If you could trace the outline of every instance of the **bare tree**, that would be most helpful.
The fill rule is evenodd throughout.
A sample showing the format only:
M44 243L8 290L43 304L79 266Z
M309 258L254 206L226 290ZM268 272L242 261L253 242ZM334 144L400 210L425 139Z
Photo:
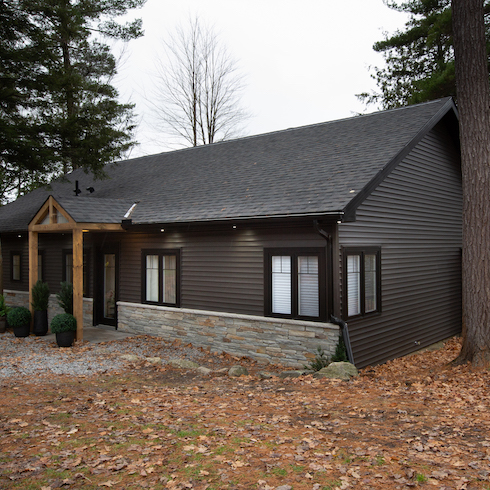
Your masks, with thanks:
M220 42L213 30L203 25L196 18L191 20L186 28L181 26L171 38L164 42L165 56L157 62L157 73L158 84L151 102L161 123L161 129L166 133L195 146L212 143L238 136L242 130L242 124L249 116L240 104L240 96L243 89L243 77L239 74L237 64L224 46Z
M490 202L488 196L490 177L490 96L485 35L483 0L452 0L453 29L456 69L456 78L460 119L460 131L463 189L463 345L458 361L470 361L475 365L490 366Z

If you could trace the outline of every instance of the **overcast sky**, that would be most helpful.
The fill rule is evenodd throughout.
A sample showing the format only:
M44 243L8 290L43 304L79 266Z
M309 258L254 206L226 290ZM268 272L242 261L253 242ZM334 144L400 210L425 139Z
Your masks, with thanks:
M155 120L145 101L151 95L156 78L155 59L162 58L163 40L181 24L185 25L190 17L197 16L208 25L212 25L231 54L236 60L246 82L241 103L253 115L247 122L244 135L251 135L349 117L360 112L372 112L375 108L367 108L356 98L356 94L377 88L370 76L369 66L383 64L382 57L372 50L373 43L383 38L384 31L391 33L405 25L408 16L385 7L383 0L147 0L146 5L132 16L142 18L145 36L128 44L115 84L120 92L122 101L135 103L140 124L136 135L140 145L134 149L131 157L161 152L169 149L164 136L155 131Z

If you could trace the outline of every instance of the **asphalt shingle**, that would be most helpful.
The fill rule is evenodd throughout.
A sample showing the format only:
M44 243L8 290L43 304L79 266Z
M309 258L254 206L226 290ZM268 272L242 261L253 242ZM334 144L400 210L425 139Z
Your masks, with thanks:
M322 214L340 212L408 145L451 103L450 99L441 99L432 102L325 123L133 159L107 166L108 179L96 181L79 169L68 175L69 182L53 182L50 189L39 189L0 209L0 231L25 231L29 222L50 194L71 209L72 217L78 222L120 222L133 202L139 201L131 217L135 224L188 222L293 215ZM74 197L75 180L78 180L82 195ZM96 191L89 195L85 189L92 186Z

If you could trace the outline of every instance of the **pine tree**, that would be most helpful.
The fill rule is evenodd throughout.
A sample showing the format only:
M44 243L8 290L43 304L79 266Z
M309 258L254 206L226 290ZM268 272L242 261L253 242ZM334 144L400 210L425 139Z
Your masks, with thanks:
M57 175L80 167L100 178L103 174L103 166L121 157L133 145L132 132L133 105L118 103L118 93L110 83L116 72L116 60L104 38L130 40L142 35L140 19L125 25L117 24L112 18L125 14L129 9L141 7L147 0L2 0L0 15L15 19L14 25L2 22L0 44L9 63L3 63L0 75L1 84L0 91L0 122L7 144L3 147L1 155L2 172L7 176L28 174L27 189Z
M389 8L410 14L410 18L404 31L398 31L375 44L372 49L384 55L385 67L381 68L376 67L372 76L377 84L379 92L359 94L359 98L369 104L376 104L386 109L427 101L446 96L456 96L456 89L452 29L451 0L410 0L399 4L393 1L386 2ZM487 33L487 46L490 47L490 19L486 19ZM486 0L485 11L490 12L490 2Z
M488 54L485 36L486 29L483 20L483 0L452 0L454 16L454 32L458 97L458 108L460 116L460 131L463 191L463 341L459 361L468 361L478 366L490 367L490 202L488 198L488 186L490 179L490 91L488 80Z

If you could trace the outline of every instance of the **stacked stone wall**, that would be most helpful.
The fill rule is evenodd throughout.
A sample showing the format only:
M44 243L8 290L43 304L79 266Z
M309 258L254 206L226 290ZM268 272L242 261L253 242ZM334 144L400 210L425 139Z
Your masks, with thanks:
M185 309L180 309L124 302L118 302L118 331L159 336L171 341L177 340L210 350L212 352L225 352L238 356L246 356L266 362L294 366L302 366L314 358L319 345L329 357L334 354L339 335L339 327L333 324L282 319Z
M7 305L11 307L24 306L29 308L29 293L25 291L4 290L4 296ZM93 298L83 298L83 316L84 326L93 326ZM48 310L48 322L50 323L53 317L58 314L63 313L63 309L59 305L55 294L50 295Z

